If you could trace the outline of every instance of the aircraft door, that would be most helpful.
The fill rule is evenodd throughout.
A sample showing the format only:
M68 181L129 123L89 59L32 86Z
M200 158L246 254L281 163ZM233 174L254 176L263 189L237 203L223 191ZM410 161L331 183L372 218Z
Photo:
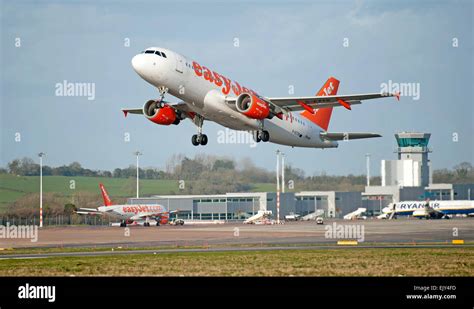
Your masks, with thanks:
M177 54L176 55L176 71L180 72L178 73L183 73L184 67L184 63L185 61L183 57Z

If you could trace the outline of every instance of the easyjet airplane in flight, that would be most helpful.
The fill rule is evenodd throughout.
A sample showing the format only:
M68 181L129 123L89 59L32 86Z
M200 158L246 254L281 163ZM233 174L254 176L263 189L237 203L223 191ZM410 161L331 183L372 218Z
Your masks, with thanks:
M160 125L178 125L182 119L189 118L197 127L197 133L191 137L193 145L207 145L208 139L202 130L204 120L213 121L231 129L251 131L256 141L271 142L294 147L333 148L338 146L337 141L365 138L380 137L380 134L356 132L327 132L333 107L342 106L350 110L352 105L359 104L364 100L396 96L399 100L399 94L383 93L376 93L345 95L337 95L339 81L333 77L329 78L315 96L299 97L265 97L229 78L197 62L170 50L156 47L152 47L133 57L132 66L139 76L159 90L161 98L147 101L142 108L126 108L121 110L125 113L142 114L149 120ZM183 101L175 103L169 103L163 99L167 92Z

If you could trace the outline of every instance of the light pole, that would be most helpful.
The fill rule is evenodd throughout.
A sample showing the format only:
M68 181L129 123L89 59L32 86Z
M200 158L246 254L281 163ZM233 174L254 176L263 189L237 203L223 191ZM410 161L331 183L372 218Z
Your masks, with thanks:
M280 150L278 150L276 151L277 157L276 176L277 180L277 198L276 202L277 216L277 224L281 223L280 222L280 185L279 174L280 158L280 154L281 154Z
M370 186L370 155L368 152L366 155L366 161L367 177L367 186Z
M137 150L134 154L136 155L136 197L138 200L139 196L139 156L143 154Z
M42 177L42 173L43 161L42 160L43 158L46 154L42 152L41 151L38 155L40 159L40 228L44 227L43 226L43 190Z
M281 162L282 166L282 193L285 193L285 155L282 151L281 155L282 157L282 164Z

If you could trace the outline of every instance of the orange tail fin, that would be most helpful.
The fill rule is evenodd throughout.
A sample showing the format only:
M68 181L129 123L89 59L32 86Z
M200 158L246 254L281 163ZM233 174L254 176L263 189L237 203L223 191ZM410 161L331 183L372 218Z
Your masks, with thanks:
M105 207L106 206L111 206L112 204L112 202L103 184L102 183L99 185L103 198Z
M333 107L323 108L317 109L314 114L308 111L302 111L301 115L316 124L324 130L327 130L329 125ZM334 78L335 77L330 77L316 95L321 96L336 95L338 90L339 85L340 81Z

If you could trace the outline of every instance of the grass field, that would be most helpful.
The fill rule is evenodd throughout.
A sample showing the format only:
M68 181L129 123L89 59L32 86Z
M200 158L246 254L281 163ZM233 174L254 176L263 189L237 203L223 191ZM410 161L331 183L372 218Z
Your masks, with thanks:
M451 248L429 249L425 248L391 249L354 249L339 250L296 250L240 252L178 253L147 254L89 257L60 257L56 258L0 260L0 276L156 276L300 276L474 276L474 248Z
M135 194L135 179L95 177L44 176L43 181L43 192L55 192L65 196L71 196L77 192L84 191L99 194L98 184L103 182L112 199L115 197L128 197ZM35 176L16 176L9 174L0 174L0 212L8 204L29 193L35 193L39 192L39 177ZM154 180L142 179L140 182L140 195L147 196L158 194L178 194L180 193L178 180ZM259 183L254 185L254 192L263 191L271 191L275 189L273 184L261 184ZM70 189L70 181L75 180L75 189Z
M82 191L91 192L99 194L98 184L103 183L106 187L111 197L125 197L130 196L130 191L135 188L135 179L91 177L43 176L43 192L55 192L66 196L70 196L77 192ZM17 199L25 194L39 192L39 177L35 176L16 176L8 174L0 174L0 204L5 204L13 202ZM140 181L140 191L142 195L163 194L168 194L174 192L179 192L178 182L174 180L152 180L144 179ZM70 189L70 181L75 180L75 189Z

